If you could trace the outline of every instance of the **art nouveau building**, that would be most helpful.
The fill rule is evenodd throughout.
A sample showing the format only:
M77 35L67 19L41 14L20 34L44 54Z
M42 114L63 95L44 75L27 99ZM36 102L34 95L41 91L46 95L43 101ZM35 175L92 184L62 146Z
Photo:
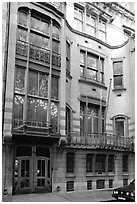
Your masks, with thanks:
M119 185L126 184L135 177L135 154L134 149L135 127L135 73L134 66L135 56L134 37L135 33L134 26L135 22L134 13L130 8L117 3L75 3L71 2L63 3L12 2L3 4L3 39L2 43L3 51L3 118L2 122L3 134L3 194L14 194L40 192L86 191L86 190L109 189L113 188Z

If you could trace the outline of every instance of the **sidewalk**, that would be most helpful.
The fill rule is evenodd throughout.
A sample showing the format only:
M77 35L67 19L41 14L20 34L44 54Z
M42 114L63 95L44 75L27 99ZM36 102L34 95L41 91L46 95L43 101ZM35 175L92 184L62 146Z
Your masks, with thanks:
M99 202L103 201L114 200L111 195L111 191L105 190L100 190L96 191L93 191L77 192L53 193L43 193L31 194L15 195L11 197L13 198L3 197L3 202Z

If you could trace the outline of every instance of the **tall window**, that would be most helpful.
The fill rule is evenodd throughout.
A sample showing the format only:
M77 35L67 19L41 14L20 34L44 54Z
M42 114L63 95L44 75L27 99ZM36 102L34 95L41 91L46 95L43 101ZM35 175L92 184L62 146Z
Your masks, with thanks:
M108 155L108 172L114 172L114 155Z
M87 14L86 15L86 33L90 35L95 36L96 34L96 20L94 16Z
M118 62L113 62L113 74L114 84L114 88L121 87L123 86L123 62L121 61L116 61Z
M68 173L70 172L71 173L75 172L74 171L74 163L75 153L71 152L69 152L67 153L67 157L66 166L67 164L66 169Z
M88 103L87 107L86 104L87 103L81 102L80 105L80 129L82 133L93 133L104 132L104 113L105 109L103 107L102 110L102 114L99 114L100 108L100 106L94 104ZM99 130L99 124L99 123L103 123L100 126L102 126L101 130ZM101 115L101 117L98 116Z
M66 40L66 68L68 72L69 74L70 72L70 45Z
M100 19L99 22L99 39L105 42L106 40L106 22L105 22Z
M93 154L87 154L86 157L86 172L92 172L92 166L93 158Z
M74 16L75 28L80 31L83 31L83 18L84 14L83 10L76 7L74 7Z
M123 172L128 172L128 155L123 155L122 162L123 168Z
M99 56L93 54L82 50L80 52L80 76L81 78L85 78L89 80L98 81L101 83L104 83L104 59L99 57Z
M124 136L124 118L116 118L115 121L115 128L116 136L120 136L118 137Z
M96 165L95 169L96 167L96 172L101 173L101 172L105 172L106 168L106 155L96 155Z

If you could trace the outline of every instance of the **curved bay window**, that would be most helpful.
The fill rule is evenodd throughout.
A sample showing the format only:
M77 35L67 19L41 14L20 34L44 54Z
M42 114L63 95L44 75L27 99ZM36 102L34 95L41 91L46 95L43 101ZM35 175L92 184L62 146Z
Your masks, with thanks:
M54 73L53 66L58 69L61 65L60 46L60 25L54 20L47 16L37 12L33 10L29 12L29 10L25 8L20 8L18 11L17 34L16 51L16 58L20 59L20 63L23 65L18 65L18 61L15 63L17 64L15 72L14 111L13 117L14 123L13 125L15 129L20 126L25 123L29 126L37 128L44 128L48 125L53 127L55 123L57 132L58 116L58 88L59 74Z

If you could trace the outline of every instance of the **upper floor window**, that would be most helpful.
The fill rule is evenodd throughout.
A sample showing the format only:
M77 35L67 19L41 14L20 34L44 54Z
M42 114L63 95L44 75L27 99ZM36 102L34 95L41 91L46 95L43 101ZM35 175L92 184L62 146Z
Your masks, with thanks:
M86 33L90 35L95 36L96 34L96 21L94 16L87 14L86 15Z
M86 78L90 80L98 81L102 83L104 83L104 59L99 57L99 56L93 54L82 50L80 52L80 77L82 78Z
M124 115L118 115L113 118L114 126L114 135L115 133L117 137L128 137L128 133L129 135L128 130L128 117Z
M114 84L114 88L122 87L123 85L123 61L114 61L113 64L113 76Z
M128 155L123 155L122 159L123 171L124 172L128 172Z
M27 12L23 11L20 10L18 13L18 23L19 25L27 27L28 23L28 16Z
M107 40L105 39L106 37L106 22L105 22L101 20L99 20L99 39L103 41Z
M83 31L83 18L84 14L83 10L76 7L74 7L74 18L75 28L80 31Z
M114 155L108 155L108 172L114 172Z
M32 16L31 19L31 28L37 30L35 31L39 31L45 34L49 34L49 23L38 17L36 17Z
M70 73L70 45L66 40L66 68L69 73Z
M101 173L101 172L105 172L106 168L106 155L101 154L103 155L99 154L97 155L96 156L96 160L95 167L95 171Z
M92 172L92 166L93 160L92 162L93 158L93 154L90 154L90 153L86 155L86 172Z

